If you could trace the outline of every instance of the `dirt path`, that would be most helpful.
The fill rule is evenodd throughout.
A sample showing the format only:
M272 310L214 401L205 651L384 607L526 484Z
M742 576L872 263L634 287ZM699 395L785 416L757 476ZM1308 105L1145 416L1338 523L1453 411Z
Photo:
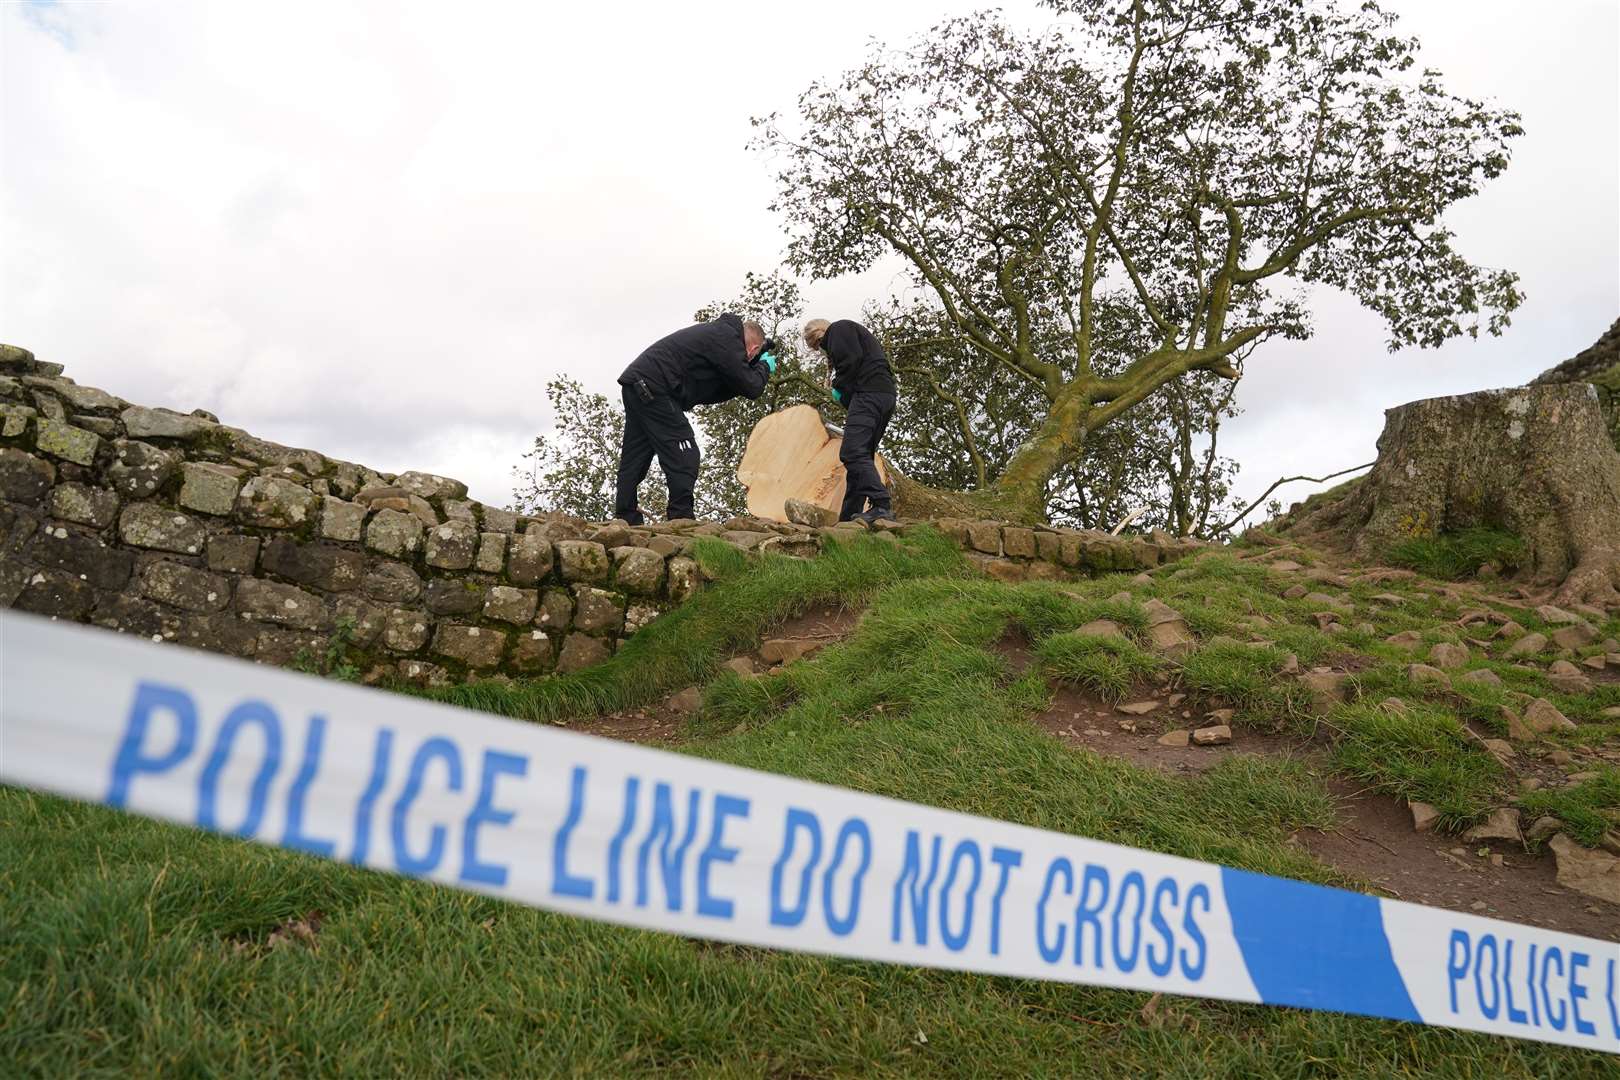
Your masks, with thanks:
M1294 838L1319 860L1398 899L1579 934L1610 941L1620 938L1620 908L1558 886L1551 854L1531 855L1521 845L1498 842L1464 845L1459 837L1414 832L1409 811L1399 800L1360 791L1343 780L1329 780L1329 787L1339 799L1340 825L1330 833L1302 829ZM1501 855L1500 866L1489 855Z
M1338 802L1338 826L1328 831L1301 829L1290 838L1320 861L1388 897L1612 940L1620 938L1620 906L1604 903L1556 884L1554 859L1549 853L1531 854L1519 844L1494 843L1465 845L1459 836L1415 832L1410 811L1400 800L1359 790L1353 783L1330 776L1326 783ZM1232 755L1253 754L1302 758L1325 767L1322 744L1236 727L1230 744L1208 747L1159 745L1158 737L1169 729L1196 727L1211 706L1157 687L1141 687L1124 701L1159 700L1163 707L1141 716L1126 715L1100 698L1063 686L1034 722L1069 745L1177 775L1200 774Z

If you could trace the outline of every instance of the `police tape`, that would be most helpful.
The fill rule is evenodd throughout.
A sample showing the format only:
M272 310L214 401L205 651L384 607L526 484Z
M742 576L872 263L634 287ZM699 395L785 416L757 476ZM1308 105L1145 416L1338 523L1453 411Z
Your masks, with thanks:
M0 612L0 781L582 917L710 939L865 960L1363 1014L1620 1053L1620 944L1327 888L816 784L28 617Z

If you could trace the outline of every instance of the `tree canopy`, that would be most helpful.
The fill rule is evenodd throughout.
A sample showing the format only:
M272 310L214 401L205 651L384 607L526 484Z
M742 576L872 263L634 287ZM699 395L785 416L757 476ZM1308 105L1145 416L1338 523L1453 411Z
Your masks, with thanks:
M1438 73L1417 68L1418 46L1375 1L1356 5L1292 0L1050 0L1060 23L1039 34L1020 33L994 12L953 19L899 50L876 48L863 65L800 96L796 122L761 118L757 144L777 157L778 211L789 233L788 265L816 279L860 271L885 254L900 255L961 349L936 352L936 360L971 355L997 384L1023 385L1038 405L1005 465L971 500L933 500L935 510L965 503L1007 516L1044 518L1054 484L1084 458L1091 437L1168 385L1207 374L1234 380L1245 353L1270 338L1309 335L1303 286L1342 288L1384 319L1391 347L1437 345L1460 334L1499 333L1521 298L1514 273L1473 265L1457 250L1443 213L1506 168L1519 116L1447 92Z

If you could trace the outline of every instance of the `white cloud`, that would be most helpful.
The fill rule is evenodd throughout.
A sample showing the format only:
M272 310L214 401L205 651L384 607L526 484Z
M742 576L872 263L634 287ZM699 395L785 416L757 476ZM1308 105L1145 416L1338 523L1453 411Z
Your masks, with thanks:
M855 63L871 37L893 41L979 3L893 4L832 0L809 11L754 3L610 5L277 4L125 3L7 6L0 14L0 251L0 336L67 365L74 377L144 403L208 408L255 433L391 469L422 468L462 477L488 501L507 498L510 467L545 424L543 383L562 371L604 390L639 349L780 256L768 166L746 150L750 115L787 108L805 84ZM1612 3L1409 2L1413 26L1460 89L1523 109L1528 130L1509 175L1457 216L1468 252L1522 271L1532 299L1507 339L1416 356L1385 356L1374 319L1324 297L1313 343L1273 347L1253 359L1230 441L1255 492L1279 473L1341 466L1369 456L1383 408L1412 398L1522 380L1587 344L1617 311L1615 192L1620 184ZM819 309L851 313L897 284L890 268L808 291Z

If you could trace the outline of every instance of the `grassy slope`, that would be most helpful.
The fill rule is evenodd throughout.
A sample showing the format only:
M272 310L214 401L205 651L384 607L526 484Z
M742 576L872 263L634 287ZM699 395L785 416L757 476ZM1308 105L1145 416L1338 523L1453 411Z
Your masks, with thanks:
M1580 1053L1376 1021L1179 999L1144 1008L1144 995L785 955L593 925L2 788L0 792L0 1059L20 1072L624 1074L675 1071L708 1075L1600 1076L1609 1063ZM872 603L854 637L772 680L714 680L688 749L705 756L1046 827L1297 877L1332 880L1284 840L1293 827L1325 824L1332 811L1319 779L1300 763L1236 758L1189 782L1064 748L1025 721L1048 697L1041 670L1017 678L991 646L1009 625L1020 627L1051 674L1110 692L1156 662L1136 647L1082 645L1063 633L1099 615L1140 628L1139 606L1105 599L1121 582L1006 586L969 578L949 548L927 537L901 547L867 539L808 563L781 560L724 582L638 637L607 665L576 677L516 687L464 687L442 695L463 704L538 720L642 703L707 674L776 621L821 602ZM1415 724L1388 732L1355 705L1332 714L1343 767L1444 802L1460 820L1484 807L1498 779L1433 699ZM1350 641L1295 622L1269 627L1278 650L1208 645L1182 676L1196 690L1221 691L1242 704L1242 723L1313 724L1298 694L1279 690L1271 675L1287 648L1307 663L1356 647L1380 661L1362 677L1371 692L1424 700L1377 640ZM1257 614L1308 621L1308 607L1279 600L1260 570L1223 557L1165 574L1148 590L1182 609L1202 636L1236 632ZM264 944L274 927L317 910L323 918L315 949ZM1433 616L1381 615L1378 636L1412 625L1442 635ZM703 554L717 576L736 570L736 557L712 548ZM1357 741L1396 740L1398 753L1360 754Z

